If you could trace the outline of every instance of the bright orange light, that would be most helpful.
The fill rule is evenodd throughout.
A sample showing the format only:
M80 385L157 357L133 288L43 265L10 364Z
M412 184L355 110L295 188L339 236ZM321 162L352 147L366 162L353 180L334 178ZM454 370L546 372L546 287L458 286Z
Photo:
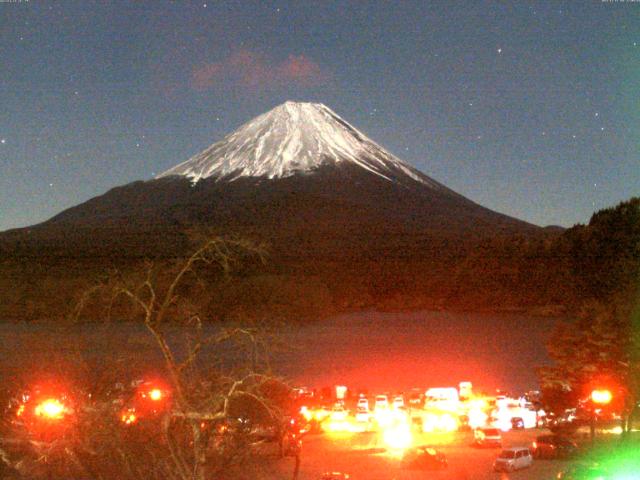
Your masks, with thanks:
M476 407L472 407L468 412L468 420L469 418L468 424L472 429L476 429L482 427L486 425L488 419L488 415L480 408Z
M394 416L392 411L388 409L381 408L377 408L374 412L374 416L377 422L380 427L384 427L392 423Z
M593 390L591 394L591 398L594 403L599 404L606 404L610 403L612 399L612 393L608 390Z
M163 395L161 390L156 388L154 389L152 389L149 393L149 397L152 399L150 400L158 401L162 399Z
M57 399L52 398L43 401L35 407L34 412L36 416L45 417L52 419L61 419L66 411L65 406Z
M497 418L497 422L496 427L500 429L501 431L506 432L511 430L512 426L511 419L512 417L509 411L504 409L499 409L495 414Z
M313 412L310 411L306 406L302 406L300 409L300 414L304 417L307 422L311 421L312 418L313 420Z
M350 426L349 422L345 421L337 421L332 420L323 423L322 426L323 431L328 432L350 432Z
M453 414L446 412L443 413L429 412L423 416L423 422L422 429L424 433L437 431L444 432L451 432L456 430L458 426L456 418Z
M411 446L412 440L413 440L410 427L407 423L400 423L399 424L385 428L383 434L383 439L385 443L390 449L399 450L405 449Z
M135 411L129 410L130 411L125 411L121 416L121 421L126 424L129 425L134 423L137 421L137 417L135 413Z
M320 422L322 421L330 415L330 411L323 409L319 409L314 411L313 417L315 420Z

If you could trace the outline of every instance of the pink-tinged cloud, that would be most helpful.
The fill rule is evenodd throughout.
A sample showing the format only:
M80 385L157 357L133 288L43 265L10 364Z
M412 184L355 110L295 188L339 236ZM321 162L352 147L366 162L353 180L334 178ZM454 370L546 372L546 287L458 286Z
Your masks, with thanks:
M278 74L281 79L293 81L306 85L310 85L322 82L326 80L325 75L321 70L318 64L312 61L303 55L296 56L290 55L287 60L282 63L278 69Z
M234 83L249 89L259 89L290 85L311 86L322 84L328 80L329 75L324 72L319 65L304 55L290 55L286 60L279 62L271 62L261 55L246 49L241 49L220 62L202 64L193 69L191 81L194 89L201 91L223 84Z
M203 90L213 85L213 81L216 77L220 75L222 71L221 65L213 63L215 64L206 64L198 68L193 71L192 80L192 84L195 89L199 90Z

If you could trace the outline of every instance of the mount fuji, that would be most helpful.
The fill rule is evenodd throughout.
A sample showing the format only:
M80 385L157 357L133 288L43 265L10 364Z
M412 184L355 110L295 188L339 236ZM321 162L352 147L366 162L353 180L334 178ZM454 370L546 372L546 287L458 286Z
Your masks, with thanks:
M401 182L403 176L444 193L447 189L388 152L371 140L323 104L299 103L289 101L243 125L234 132L195 156L156 177L185 176L195 183L202 179L213 177L229 181L244 177L265 177L269 179L282 178L298 174L308 174L327 164L339 165L344 163L356 165L373 174L392 182Z
M238 236L267 244L267 267L256 267L253 294L241 293L227 304L249 306L269 301L288 306L306 302L323 308L327 305L352 305L364 298L462 298L461 289L467 288L467 298L476 295L480 286L493 281L501 260L486 265L487 279L472 277L476 283L472 285L465 274L471 251L486 251L484 240L544 236L544 229L482 207L450 189L393 155L322 104L287 102L245 124L210 147L152 179L123 185L64 211L40 225L0 233L0 256L9 260L8 278L23 278L26 290L59 283L63 277L68 291L106 267L137 268L141 259L169 259L186 255L193 249L194 239L206 235ZM24 273L27 263L41 273ZM22 296L14 301L18 311ZM33 295L48 298L45 291ZM469 264L479 268L476 259Z
M233 233L258 238L272 245L273 253L288 256L348 256L373 249L391 255L406 255L426 236L450 237L532 233L540 228L481 206L446 187L390 153L323 104L287 102L250 121L200 153L147 181L139 181L119 187L59 214L42 224L10 232L14 236L28 231L30 239L47 237L64 252L64 242L86 244L79 250L103 251L136 256L175 251L184 247L185 232L203 228L221 233ZM156 241L149 241L151 231Z

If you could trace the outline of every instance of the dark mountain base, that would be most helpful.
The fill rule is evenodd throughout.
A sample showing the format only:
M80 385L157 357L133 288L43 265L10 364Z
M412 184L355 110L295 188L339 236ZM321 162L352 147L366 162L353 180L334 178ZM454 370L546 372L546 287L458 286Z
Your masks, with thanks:
M449 239L432 239L404 255L395 255L378 247L351 253L349 257L324 255L305 258L272 254L264 265L254 259L248 259L226 279L212 271L206 278L212 286L204 291L196 289L188 295L197 301L209 319L221 319L244 315L259 318L268 316L297 321L306 321L320 318L333 313L373 308L385 310L442 309L505 310L529 308L550 303L563 303L568 293L557 280L560 276L551 273L553 266L541 258L524 259L519 256L508 257L498 253L501 248L494 239L493 256L479 243L455 244ZM0 268L0 317L4 320L27 320L60 319L69 313L82 294L116 270L126 276L140 274L145 268L145 257L110 255L62 256L57 254L6 258ZM178 259L158 254L153 259L156 269L169 277ZM85 309L85 318L100 318L105 314L96 306L95 310ZM188 240L182 237L180 244L188 245ZM503 245L515 240L501 239ZM192 250L185 246L185 255Z
M332 313L370 308L401 310L428 308L481 310L554 309L633 288L637 280L639 227L638 198L594 215L590 226L578 226L565 232L544 230L485 209L465 200L429 198L429 193L405 187L401 193L389 181L376 185L351 175L350 181L308 182L301 178L282 179L266 189L255 183L235 182L225 188L214 182L191 187L189 182L164 180L124 186L66 212L39 226L0 234L0 320L61 320L85 292L115 269L125 275L141 274L146 260L152 260L157 271L168 277L177 261L188 256L204 237L212 235L235 236L267 244L266 265L248 257L227 279L212 271L206 277L212 285L203 291L195 285L189 294L212 321L242 315L258 319L270 316L298 322L317 319ZM85 310L85 319L103 318L105 312L96 305ZM121 318L132 318L134 313L122 309Z

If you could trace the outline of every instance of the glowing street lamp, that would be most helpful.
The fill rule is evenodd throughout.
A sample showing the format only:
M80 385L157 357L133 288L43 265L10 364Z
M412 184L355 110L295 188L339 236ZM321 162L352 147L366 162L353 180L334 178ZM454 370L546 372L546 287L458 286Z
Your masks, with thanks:
M612 394L609 390L603 389L596 389L591 392L591 399L594 404L602 405L606 405L610 403L612 399Z
M149 396L151 400L156 401L158 401L162 399L163 395L161 390L157 388L153 388L149 393Z
M171 391L163 385L156 383L146 382L138 388L127 409L122 414L121 419L126 424L136 423L144 418L152 417L167 411L170 407L171 399ZM131 418L129 412L133 412L135 418Z
M58 399L50 398L43 401L36 406L34 410L34 414L39 417L55 420L61 419L64 415L66 413L66 409L63 403L61 403Z

